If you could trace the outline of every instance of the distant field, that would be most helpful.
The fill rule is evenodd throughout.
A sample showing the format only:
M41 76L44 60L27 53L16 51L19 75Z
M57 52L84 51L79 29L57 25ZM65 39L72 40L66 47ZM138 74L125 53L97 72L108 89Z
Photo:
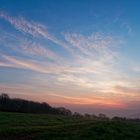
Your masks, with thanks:
M140 140L140 123L128 122L105 121L96 121L92 120L78 119L70 117L59 116L55 115L34 114L16 113L8 113L0 112L0 140Z

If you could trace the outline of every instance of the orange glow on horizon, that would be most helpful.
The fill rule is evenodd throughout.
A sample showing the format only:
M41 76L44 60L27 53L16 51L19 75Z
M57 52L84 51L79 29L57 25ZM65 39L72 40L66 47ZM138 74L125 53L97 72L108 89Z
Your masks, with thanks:
M117 101L114 99L115 100L111 99L107 99L97 98L96 99L92 98L88 98L72 97L64 96L55 94L50 94L50 95L55 97L53 98L49 101L52 104L62 104L77 105L81 106L83 105L88 106L86 105L93 106L93 105L99 107L114 108L125 108L126 106L123 102Z

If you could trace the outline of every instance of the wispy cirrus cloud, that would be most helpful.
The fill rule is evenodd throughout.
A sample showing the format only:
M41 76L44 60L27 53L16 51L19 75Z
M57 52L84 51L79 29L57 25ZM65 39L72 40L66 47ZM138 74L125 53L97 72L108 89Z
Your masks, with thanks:
M75 48L81 51L81 53L82 53L86 55L90 58L98 59L98 57L109 58L110 60L115 58L116 56L117 58L117 55L114 50L116 45L117 46L123 41L121 40L120 39L109 36L105 36L99 33L95 33L90 35L91 36L86 36L79 34L75 34L65 33L64 35L67 42L71 44L72 46L77 47Z
M68 74L70 78L74 77L70 74L83 74L87 72L89 73L96 73L96 69L95 72L93 71L95 70L92 70L84 68L77 67L66 65L62 65L62 64L60 65L52 63L45 61L47 62L41 62L37 60L32 60L19 57L15 57L6 55L2 55L2 57L3 61L0 62L0 66L9 67L13 67L23 69L27 69L41 73L45 73L60 74L60 78L57 79L62 79L64 80L63 76L66 77L63 74ZM65 78L65 79L66 80L68 78Z
M121 40L118 39L110 36L106 36L99 33L95 33L90 36L86 36L79 34L71 33L73 34L67 33L62 34L64 35L65 41L64 40L62 41L53 36L47 31L47 27L45 25L24 19L23 17L12 17L8 15L8 14L4 12L0 12L0 18L2 18L9 22L12 25L18 30L27 34L31 35L35 37L42 37L51 41L64 48L65 49L70 51L74 56L78 56L79 54L79 58L81 57L82 53L88 55L88 57L92 57L93 60L93 55L95 60L96 58L96 56L101 57L110 57L111 60L113 56L114 57L118 57L117 56L114 51L111 50L115 48L112 46L119 45L121 41ZM76 49L80 50L81 52L80 54Z
M9 16L7 13L1 11L0 14L0 18L2 18L9 22L12 25L18 30L22 32L30 35L34 37L42 37L49 40L58 45L70 51L71 51L69 47L68 48L67 44L53 36L48 32L46 26L45 26L42 24L31 21L30 22L22 17L19 17L17 18Z
M61 59L61 57L57 55L54 51L52 51L45 46L41 45L41 44L34 41L28 40L24 40L26 39L20 41L22 42L19 42L19 46L18 47L14 47L14 45L12 49L14 49L14 50L26 55L30 56L34 56L45 57L46 59L49 58L51 60L56 60Z
M46 65L43 63L39 63L39 62L34 60L33 62L33 60L29 60L21 58L13 57L5 55L3 55L3 58L5 62L1 62L0 65L6 67L12 67L17 68L30 70L41 73L47 73L45 74L50 73L59 73L57 72L62 71L61 69L57 69L57 66L55 65L52 66Z
M75 34L65 33L64 36L66 43L53 37L50 39L51 34L47 31L45 26L41 24L33 23L35 22L30 22L22 18L14 18L4 13L0 13L0 17L3 18L8 21L17 29L22 32L24 32L33 36L38 37L44 37L45 39L49 39L55 43L63 47L67 50L68 48L75 58L75 63L67 62L64 57L64 59L62 59L52 51L51 51L38 43L25 39L23 40L19 39L17 40L21 40L17 45L19 46L17 47L12 46L16 51L20 52L25 53L31 56L37 55L41 57L46 55L48 57L57 61L64 64L63 68L64 72L71 73L79 74L80 72L81 74L88 73L95 73L93 74L101 73L106 71L110 71L110 67L111 68L108 64L113 61L114 62L115 57L118 57L113 49L112 45L113 46L120 43L120 40L115 40L115 38L107 36L107 37L104 36L98 33L99 34L93 34L90 36L86 36L78 34ZM58 69L62 69L61 63L57 68ZM26 61L31 61L27 59L26 59ZM47 61L49 60L44 60Z
M124 24L123 22L121 26L125 28L126 29L129 36L133 36L134 34L132 26L127 22L124 22Z
M8 15L8 14L4 12L0 12L0 17L4 19L10 23L17 29L22 32L27 33L33 36L38 37L45 37L49 39L50 37L50 36L46 30L46 27L41 24L33 22L30 22L21 17L17 18L12 17Z
M7 51L11 50L11 52L14 52L19 54L22 55L36 59L36 57L45 58L47 60L52 60L56 61L58 60L62 60L61 57L62 56L57 55L57 53L51 50L48 45L44 44L43 44L39 41L33 40L25 36L22 36L9 33L5 31L4 32L2 28L0 34L0 45L3 46L5 46L3 47L0 47L1 52L2 51L4 50L4 47L6 48L9 50Z

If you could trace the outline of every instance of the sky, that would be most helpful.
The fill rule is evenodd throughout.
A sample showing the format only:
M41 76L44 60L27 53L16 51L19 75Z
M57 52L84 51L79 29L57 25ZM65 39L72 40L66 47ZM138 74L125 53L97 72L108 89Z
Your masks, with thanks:
M110 115L131 116L140 113L140 57L140 32L139 28L140 22L140 17L139 13L140 5L140 1L136 0L117 0L61 0L26 0L22 1L16 0L0 0L0 92L7 92L11 97L15 97L42 102L46 102L53 106L63 106L75 111L82 113L89 113L97 114L101 112Z

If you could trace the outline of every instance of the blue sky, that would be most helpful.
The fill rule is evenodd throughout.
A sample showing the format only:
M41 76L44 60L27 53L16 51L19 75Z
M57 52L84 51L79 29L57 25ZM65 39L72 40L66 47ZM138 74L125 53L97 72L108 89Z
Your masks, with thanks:
M54 106L64 106L69 108L73 111L86 112L93 112L98 113L101 111L104 113L124 115L128 115L136 113L139 111L140 91L140 66L139 62L140 58L140 43L139 39L140 33L139 28L140 22L139 13L138 15L140 2L138 1L127 0L121 1L110 0L106 1L88 0L73 0L69 1L63 0L26 0L22 1L14 0L12 1L0 0L0 86L1 92L6 92L13 97L17 97L39 101L45 101Z

